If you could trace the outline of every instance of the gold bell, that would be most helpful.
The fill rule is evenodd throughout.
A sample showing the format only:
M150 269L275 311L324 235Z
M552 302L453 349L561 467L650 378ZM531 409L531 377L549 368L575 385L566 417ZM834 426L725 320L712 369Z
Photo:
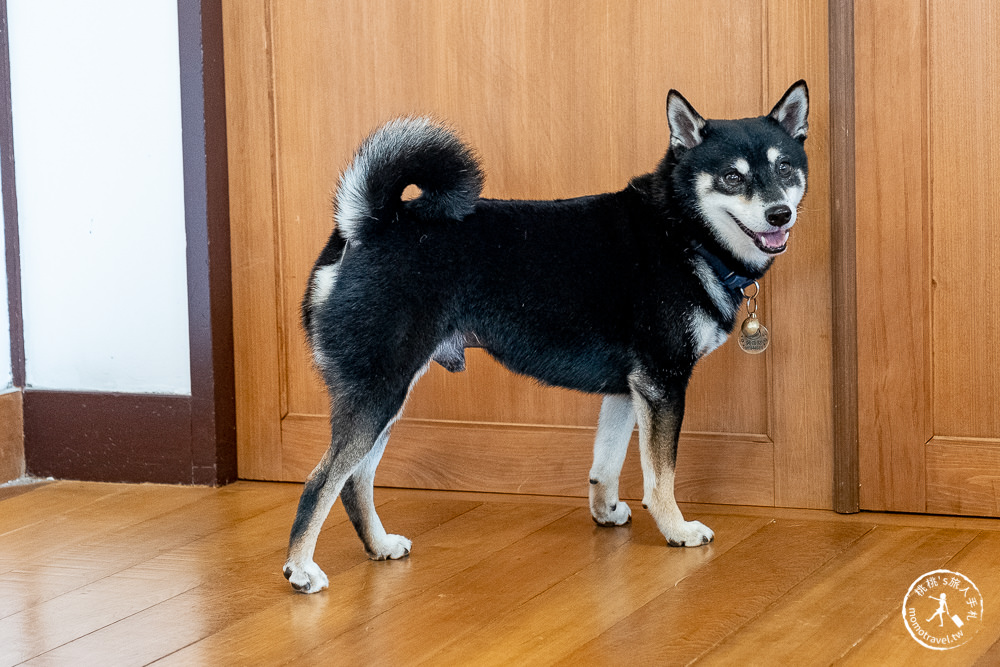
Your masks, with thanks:
M741 330L744 335L750 337L756 336L758 334L761 325L759 319L755 317L747 317L742 324Z
M745 352L751 354L759 354L764 352L767 348L769 344L769 333L766 327L763 326L755 314L752 314L742 322L738 339L738 345Z

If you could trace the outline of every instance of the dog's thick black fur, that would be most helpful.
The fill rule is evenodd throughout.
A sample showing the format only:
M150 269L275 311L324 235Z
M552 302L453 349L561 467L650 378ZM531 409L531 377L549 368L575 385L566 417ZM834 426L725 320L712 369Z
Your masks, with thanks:
M623 191L559 201L514 201L479 199L483 178L475 155L450 131L425 119L401 119L382 127L365 141L339 183L336 201L337 226L316 263L302 307L304 328L332 400L332 444L306 485L292 531L285 574L297 591L315 592L327 586L327 578L311 559L320 528L338 494L369 554L378 560L408 555L410 540L386 533L374 510L372 482L391 427L412 385L432 359L454 372L464 369L464 347L482 347L509 369L551 385L606 395L600 416L591 481L591 510L601 525L621 525L630 519L630 508L617 497L618 476L632 429L638 421L645 490L644 500L670 545L698 546L713 539L712 531L697 521L684 521L673 497L673 470L688 381L698 359L722 343L734 327L745 286L760 278L784 247L806 184L807 90L798 81L767 116L735 121L706 121L675 91L667 97L672 144L655 172L633 179ZM420 196L407 202L401 195L411 183L421 188Z

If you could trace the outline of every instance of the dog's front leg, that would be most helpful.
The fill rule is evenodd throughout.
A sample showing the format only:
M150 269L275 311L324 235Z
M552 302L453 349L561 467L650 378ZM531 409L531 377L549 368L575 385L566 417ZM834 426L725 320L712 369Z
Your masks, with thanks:
M619 478L636 421L630 395L610 395L605 397L602 403L594 447L594 458L589 477L590 487L590 508L594 521L601 526L619 526L628 523L631 518L631 510L627 504L619 500Z
M643 472L644 486L643 504L650 512L669 545L693 547L707 544L714 539L714 532L699 521L685 521L674 497L675 468L677 448L684 408L684 382L677 386L653 387L644 382L642 387L632 385L632 401L639 427L641 463Z

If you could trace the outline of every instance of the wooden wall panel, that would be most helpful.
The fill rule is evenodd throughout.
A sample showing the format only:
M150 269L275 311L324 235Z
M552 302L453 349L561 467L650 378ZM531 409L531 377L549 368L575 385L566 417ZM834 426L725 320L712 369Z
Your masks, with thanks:
M858 0L855 5L856 85L856 202L858 282L859 289L858 346L860 472L862 509L924 511L924 444L931 436L929 385L926 371L930 350L927 326L929 311L927 263L928 231L926 156L926 25L923 3Z

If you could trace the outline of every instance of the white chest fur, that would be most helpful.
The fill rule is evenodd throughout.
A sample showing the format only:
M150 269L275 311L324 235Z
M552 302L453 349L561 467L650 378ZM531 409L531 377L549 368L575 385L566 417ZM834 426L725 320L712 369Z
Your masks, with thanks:
M694 349L696 356L700 358L710 353L724 343L728 335L704 309L696 308L691 313L689 325L691 335L694 342Z

